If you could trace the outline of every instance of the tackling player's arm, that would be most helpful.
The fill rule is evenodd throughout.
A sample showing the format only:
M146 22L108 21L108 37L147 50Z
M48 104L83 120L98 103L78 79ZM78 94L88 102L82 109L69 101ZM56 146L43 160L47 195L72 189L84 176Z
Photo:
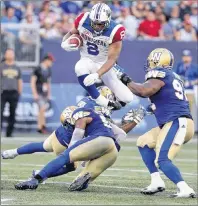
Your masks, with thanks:
M85 133L85 129L88 123L89 124L92 120L92 118L90 117L85 117L78 119L75 123L75 128L73 133L72 136L69 146L73 145L74 144L78 141L82 139L83 139Z
M133 122L123 123L120 127L121 129L127 133L128 133L133 129L135 128L138 123L134 122L136 121L131 121Z
M146 83L140 84L141 83L136 83L132 81L126 85L128 86L128 87L132 92L133 93L138 96L143 97L149 97L153 95L159 91L165 84L164 82L158 79L150 79L145 82Z

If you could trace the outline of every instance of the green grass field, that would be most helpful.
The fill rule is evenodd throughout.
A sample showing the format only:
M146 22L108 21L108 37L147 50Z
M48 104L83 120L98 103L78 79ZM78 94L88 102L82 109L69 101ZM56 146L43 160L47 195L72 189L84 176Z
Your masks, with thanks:
M79 170L60 177L48 179L44 185L40 185L37 190L31 191L18 191L14 189L14 184L20 181L29 178L33 169L40 169L49 161L54 158L54 154L44 154L40 153L31 155L20 156L13 160L1 160L1 204L4 205L56 205L197 205L198 203L196 198L192 199L174 199L167 197L171 194L176 192L176 188L174 184L169 181L164 175L163 178L166 184L166 191L162 193L151 196L147 196L140 194L140 189L146 186L150 183L150 177L141 159L138 151L135 146L135 142L123 142L121 151L118 159L114 165L94 181L85 191L79 192L69 192L67 188L69 185L79 172ZM180 168L187 183L197 191L197 140L184 146L181 152L175 160L176 165ZM16 148L28 142L26 138L26 142L14 139L2 140L1 150Z

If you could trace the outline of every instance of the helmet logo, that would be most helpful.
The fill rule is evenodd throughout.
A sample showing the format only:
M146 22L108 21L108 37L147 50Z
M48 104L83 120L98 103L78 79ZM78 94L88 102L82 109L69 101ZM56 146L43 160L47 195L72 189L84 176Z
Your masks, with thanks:
M155 52L152 54L151 61L153 61L154 63L158 63L160 60L162 53L163 52Z

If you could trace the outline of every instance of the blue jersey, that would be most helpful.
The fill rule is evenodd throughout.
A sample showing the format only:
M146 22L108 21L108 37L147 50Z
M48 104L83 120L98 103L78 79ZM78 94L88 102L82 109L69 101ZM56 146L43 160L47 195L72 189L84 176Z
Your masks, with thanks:
M78 102L77 105L78 107L89 108L93 109L93 110L99 114L101 114L108 118L110 118L110 116L112 112L112 111L104 107L102 107L95 102L95 100L94 100L89 96L87 97L85 97Z
M146 75L146 80L151 79L159 79L165 83L165 84L157 93L150 97L151 102L155 104L156 108L155 112L154 113L158 123L160 127L164 125L166 123L174 120L180 117L183 117L192 118L191 114L190 113L189 104L186 97L183 83L179 76L171 70L159 68L149 71Z
M85 133L85 137L90 136L94 137L103 136L110 137L114 138L114 134L111 128L112 128L107 119L102 115L97 114L95 111L89 108L79 108L74 111L72 116L74 119L76 121L81 118L86 117L91 117L92 119L92 121L86 126Z
M71 125L69 125L66 127L62 125L58 127L55 131L56 136L59 142L64 146L68 147L69 144L71 140L74 129L75 128Z

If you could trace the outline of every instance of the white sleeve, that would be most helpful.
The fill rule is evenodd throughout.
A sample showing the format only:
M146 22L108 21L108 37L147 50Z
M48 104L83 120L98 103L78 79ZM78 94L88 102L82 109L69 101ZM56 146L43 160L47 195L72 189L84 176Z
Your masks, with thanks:
M125 140L127 135L126 132L116 125L112 123L110 123L114 134L115 135L115 139L119 142L122 140Z

